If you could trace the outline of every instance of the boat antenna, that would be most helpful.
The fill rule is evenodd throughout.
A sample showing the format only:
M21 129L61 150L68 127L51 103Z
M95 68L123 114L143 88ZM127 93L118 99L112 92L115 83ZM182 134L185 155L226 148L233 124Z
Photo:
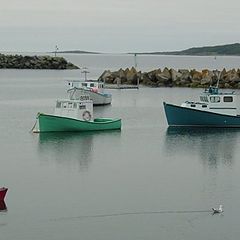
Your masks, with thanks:
M137 53L134 53L134 62L135 70L137 70ZM137 87L139 90L139 78L137 75Z
M87 71L87 67L83 67L82 69L82 73L84 73L84 78L86 82L87 80L87 73L89 73L89 71Z
M137 53L134 53L134 64L136 70L137 67Z
M54 54L55 58L57 56L57 52L59 49L57 45L55 45L55 49Z

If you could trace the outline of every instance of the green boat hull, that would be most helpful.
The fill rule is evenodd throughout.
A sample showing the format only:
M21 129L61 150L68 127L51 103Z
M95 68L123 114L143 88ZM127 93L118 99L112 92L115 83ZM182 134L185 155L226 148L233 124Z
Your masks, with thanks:
M39 127L38 132L69 132L90 131L97 131L112 130L121 129L121 119L120 119L98 118L93 121L87 121L70 118L51 115L43 114L44 113L39 113L37 119L38 117L38 121Z

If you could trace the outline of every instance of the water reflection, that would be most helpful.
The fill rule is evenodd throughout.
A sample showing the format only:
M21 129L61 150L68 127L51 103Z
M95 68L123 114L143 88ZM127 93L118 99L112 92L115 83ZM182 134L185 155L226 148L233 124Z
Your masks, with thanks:
M186 156L189 154L194 157L199 156L203 164L209 167L216 167L220 163L230 166L233 164L233 160L237 149L236 145L238 136L240 136L240 129L218 128L187 128L173 127L169 127L166 132L165 143L165 148L168 154L177 156L182 154Z
M6 212L7 211L7 207L5 203L5 201L0 201L0 212Z
M40 133L39 136L39 152L44 155L44 160L50 160L55 159L58 163L66 165L74 164L77 162L81 171L87 171L92 160L94 157L94 151L96 147L95 144L99 141L106 136L110 137L113 136L120 135L120 131L107 131L105 132L86 132L76 133L72 132Z

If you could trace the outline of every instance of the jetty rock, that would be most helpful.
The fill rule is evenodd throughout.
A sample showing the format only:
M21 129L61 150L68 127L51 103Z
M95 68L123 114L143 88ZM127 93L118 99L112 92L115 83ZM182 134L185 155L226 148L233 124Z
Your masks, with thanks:
M170 71L172 81L175 82L181 78L181 73L177 71L176 70L171 68Z
M154 87L182 87L201 88L205 88L215 84L219 81L219 87L225 88L240 89L240 69L234 69L226 70L224 67L222 70L218 70L204 69L200 70L192 69L176 69L164 67L162 71L160 68L152 70L148 72L144 72L138 71L133 67L130 68L122 69L115 71L105 70L98 80L100 80L106 83L113 84L122 84L137 85L138 83L145 86Z
M239 72L234 69L232 69L228 71L223 75L223 79L227 82L236 82L236 83L240 82L240 77Z
M0 54L0 68L2 69L6 68L7 69L78 69L79 67L69 62L65 59L62 57L42 56L32 56L14 55L10 55Z

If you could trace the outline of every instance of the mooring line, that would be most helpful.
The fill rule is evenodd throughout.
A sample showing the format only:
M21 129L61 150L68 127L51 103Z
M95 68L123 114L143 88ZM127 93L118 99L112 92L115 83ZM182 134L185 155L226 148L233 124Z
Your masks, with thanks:
M33 126L29 132L32 133L37 123L37 120L36 120Z
M144 215L163 214L179 214L198 213L208 213L213 212L210 210L185 210L181 211L150 211L132 212L123 212L107 214L88 215L84 215L73 217L64 217L57 219L53 219L51 220L58 221L79 219L90 218L99 218L116 217L120 216L137 215Z

